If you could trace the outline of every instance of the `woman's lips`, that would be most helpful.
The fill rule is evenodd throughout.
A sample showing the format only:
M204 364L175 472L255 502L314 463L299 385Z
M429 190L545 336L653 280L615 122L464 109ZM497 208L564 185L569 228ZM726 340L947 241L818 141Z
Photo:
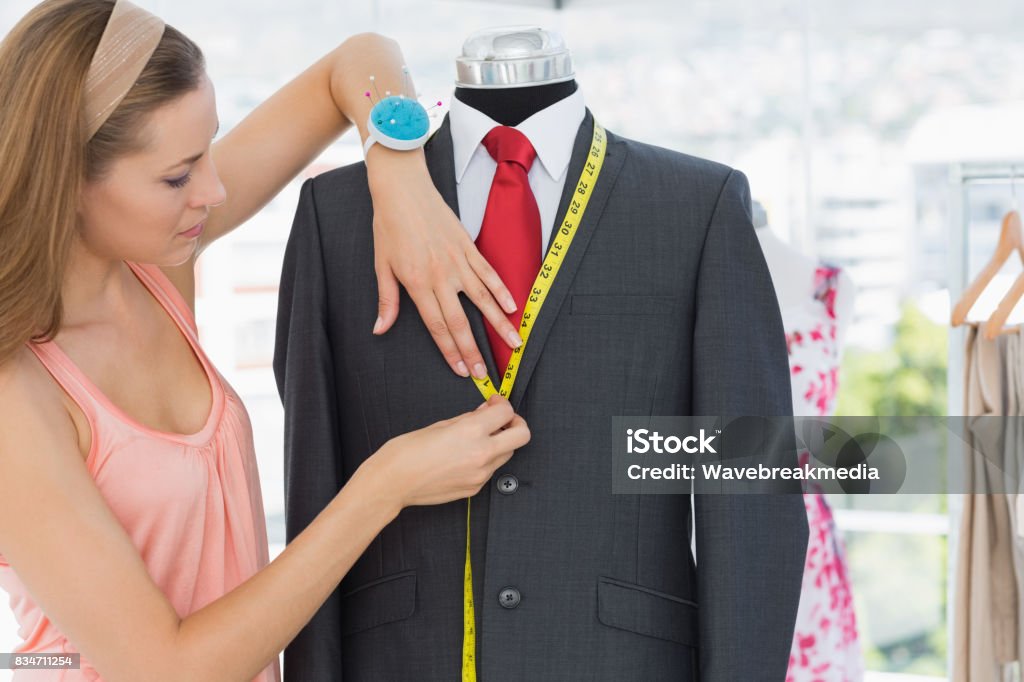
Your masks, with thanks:
M199 236L202 232L204 228L204 223L200 223L185 232L179 233L183 236L187 238L194 238Z

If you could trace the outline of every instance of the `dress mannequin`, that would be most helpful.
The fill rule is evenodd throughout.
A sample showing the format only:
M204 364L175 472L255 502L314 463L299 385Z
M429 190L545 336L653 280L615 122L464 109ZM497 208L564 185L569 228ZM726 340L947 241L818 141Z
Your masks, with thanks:
M813 292L814 273L822 264L817 260L798 251L781 240L769 226L763 209L755 201L754 212L754 226L770 271L784 321L788 310L806 305ZM856 286L848 273L840 269L837 278L833 307L837 346L841 348L853 314L856 295ZM796 399L794 399L794 409L799 410ZM803 414L795 410L794 415Z
M514 88L490 89L476 89L464 87L456 87L454 94L456 98L490 117L501 125L516 126L535 113L572 94L578 87L575 80L565 82Z
M524 27L518 32L508 29L496 29L481 31L468 38L463 49L463 54L457 61L458 79L454 97L487 115L501 125L516 126L535 113L566 97L576 91L578 85L572 77L572 67L568 52L557 35L537 28Z

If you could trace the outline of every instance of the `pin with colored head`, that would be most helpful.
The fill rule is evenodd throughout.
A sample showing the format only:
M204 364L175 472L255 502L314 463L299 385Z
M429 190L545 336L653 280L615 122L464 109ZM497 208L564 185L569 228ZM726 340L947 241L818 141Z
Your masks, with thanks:
M411 92L413 91L410 80L409 71L407 65L402 65L403 79L403 92Z

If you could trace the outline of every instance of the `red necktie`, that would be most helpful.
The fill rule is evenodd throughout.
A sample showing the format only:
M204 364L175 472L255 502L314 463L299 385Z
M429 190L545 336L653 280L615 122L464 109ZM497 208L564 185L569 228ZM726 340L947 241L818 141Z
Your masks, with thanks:
M506 126L496 126L484 138L482 143L497 163L496 169L488 197L480 233L475 242L478 249L500 276L512 295L517 305L516 311L506 316L518 332L524 307L541 264L541 222L539 210L528 180L528 173L537 154L526 136L514 128ZM495 379L499 384L513 350L485 318L485 326L499 374Z

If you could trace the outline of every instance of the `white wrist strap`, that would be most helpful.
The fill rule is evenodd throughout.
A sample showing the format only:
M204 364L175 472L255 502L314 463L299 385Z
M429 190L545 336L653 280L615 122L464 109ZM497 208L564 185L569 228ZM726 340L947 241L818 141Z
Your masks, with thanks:
M363 144L364 158L365 159L371 146L378 141L371 135L369 135L366 140Z

